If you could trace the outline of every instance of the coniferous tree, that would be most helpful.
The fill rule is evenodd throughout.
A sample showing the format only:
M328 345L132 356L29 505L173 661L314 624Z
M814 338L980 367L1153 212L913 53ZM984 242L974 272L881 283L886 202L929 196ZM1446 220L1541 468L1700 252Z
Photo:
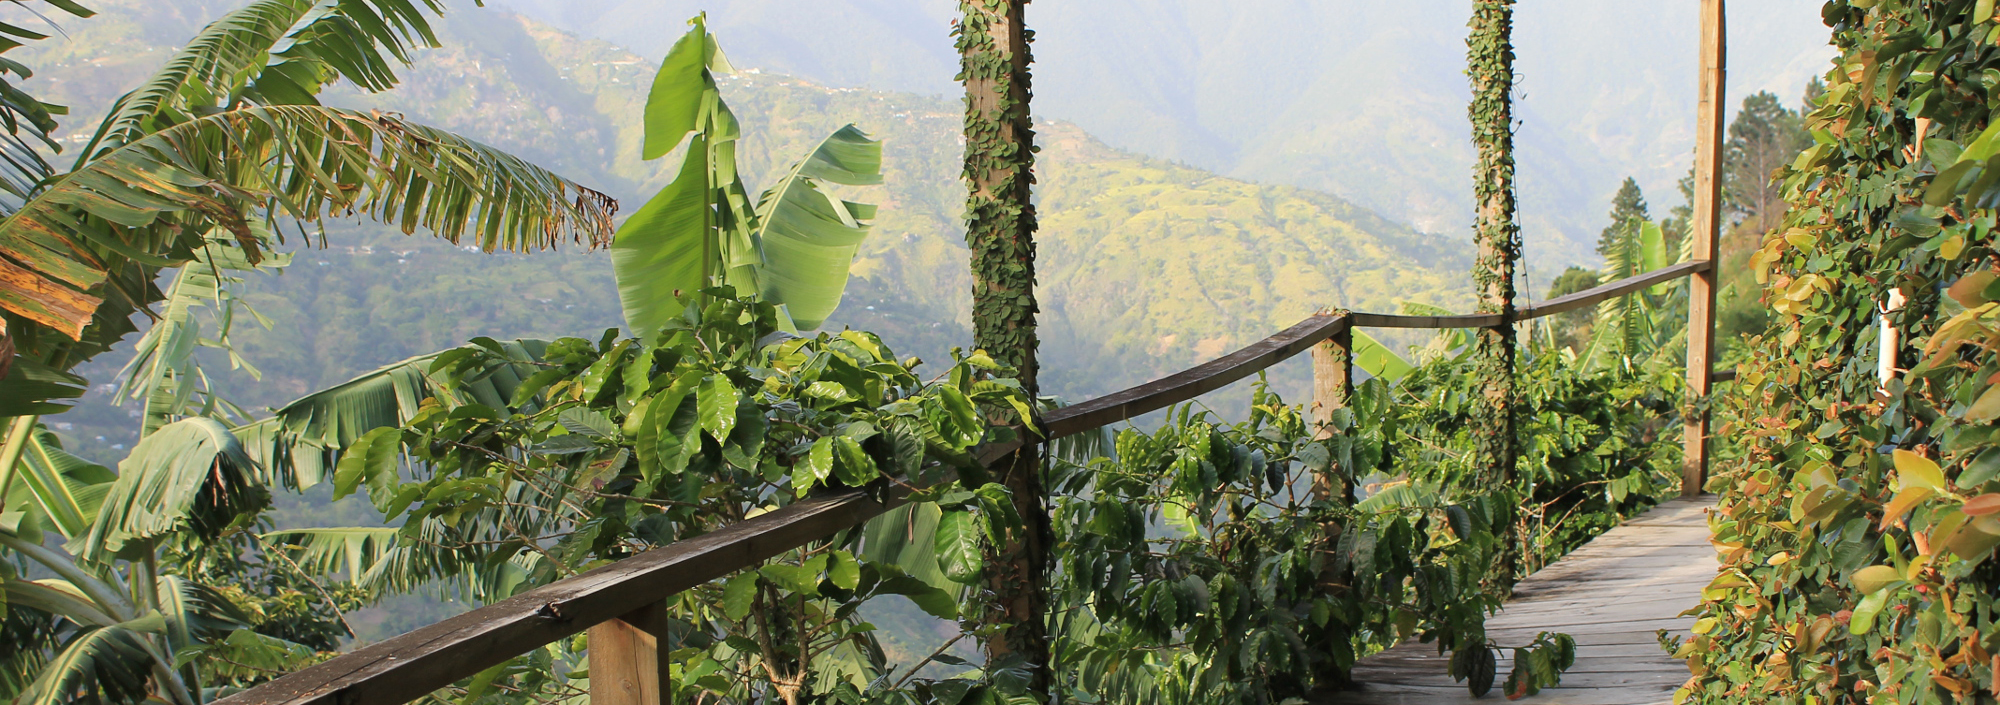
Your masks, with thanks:
M1649 219L1648 206L1640 188L1634 179L1628 176L1613 199L1613 203L1608 215L1610 223L1601 233L1596 250L1599 255L1608 258L1625 236L1625 231L1632 227L1635 221L1644 221Z
M1730 125L1725 149L1724 206L1737 221L1748 225L1747 231L1752 238L1769 230L1783 211L1781 186L1771 177L1775 170L1791 162L1810 141L1798 112L1784 106L1778 96L1767 91L1746 98L1736 118Z

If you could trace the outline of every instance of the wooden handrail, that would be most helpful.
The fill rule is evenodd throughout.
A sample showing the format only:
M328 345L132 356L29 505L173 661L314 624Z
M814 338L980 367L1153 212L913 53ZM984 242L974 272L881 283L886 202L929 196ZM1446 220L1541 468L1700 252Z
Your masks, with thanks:
M1350 325L1353 315L1327 314L1316 314L1285 330L1222 357L1172 375L1081 403L1052 411L1044 416L1045 439L1057 439L1132 418L1213 391L1278 363L1308 349Z
M1609 299L1664 282L1706 271L1713 267L1712 260L1696 260L1673 265L1575 293L1521 307L1516 316L1517 320L1531 319L1595 305Z
M216 701L214 705L335 705L404 703L527 652L742 569L859 524L907 502L907 487L890 486L871 490L848 490L811 497L698 537L676 542L494 603L369 646ZM989 466L1021 447L1020 441L981 448L979 460Z
M851 490L815 496L692 539L673 543L374 644L217 701L215 705L335 705L404 703L516 656L659 602L679 592L728 575L864 522L906 502L908 487L891 487L872 490ZM1042 419L1046 439L1060 438L1145 414L1220 388L1298 354L1350 327L1475 328L1506 325L1503 314L1412 316L1366 313L1321 313L1237 351L1172 375L1049 413ZM1701 261L1675 265L1521 309L1514 318L1520 320L1571 310L1655 284L1707 270L1711 262ZM1020 447L1019 441L980 449L980 462L991 465Z

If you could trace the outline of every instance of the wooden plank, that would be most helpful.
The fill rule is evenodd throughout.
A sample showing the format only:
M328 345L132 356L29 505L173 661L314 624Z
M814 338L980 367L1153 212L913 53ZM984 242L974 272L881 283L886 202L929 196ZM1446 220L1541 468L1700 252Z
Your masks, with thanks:
M1659 648L1658 630L1685 636L1695 619L1679 615L1699 602L1700 590L1714 577L1716 564L1705 523L1694 520L1705 516L1710 501L1672 500L1604 534L1518 584L1513 599L1486 622L1488 638L1503 646L1523 645L1545 630L1570 634L1578 643L1577 662L1557 687L1546 689L1523 703L1655 704L1669 702L1672 692L1689 678L1687 666ZM1449 657L1438 655L1435 644L1407 643L1360 660L1352 675L1363 687L1356 691L1314 694L1313 702L1346 705L1376 705L1493 702L1497 697L1476 701L1447 675ZM1511 651L1501 651L1501 678L1511 667Z
M1715 258L1720 229L1721 180L1726 78L1726 37L1724 0L1702 0L1698 110L1696 136L1695 179L1693 194L1692 260L1710 261ZM1711 392L1717 273L1710 269L1697 274L1691 279L1687 333L1687 382L1690 395L1701 399ZM1709 420L1706 414L1692 414L1684 421L1683 497L1701 493L1709 461Z
M682 591L757 564L769 558L856 525L903 503L909 493L905 487L838 492L809 498L696 538L679 541L374 644L217 701L216 705L331 705L404 703L548 643L566 637ZM1020 446L1018 442L981 449L980 460L989 464Z
M1564 296L1524 306L1517 313L1516 320L1526 320L1596 305L1606 300L1665 282L1707 271L1712 267L1712 262L1698 259L1665 267Z
M1048 413L1044 418L1045 439L1061 438L1139 416L1223 387L1307 350L1350 325L1350 317L1333 314L1315 314L1288 329L1219 358L1170 376Z

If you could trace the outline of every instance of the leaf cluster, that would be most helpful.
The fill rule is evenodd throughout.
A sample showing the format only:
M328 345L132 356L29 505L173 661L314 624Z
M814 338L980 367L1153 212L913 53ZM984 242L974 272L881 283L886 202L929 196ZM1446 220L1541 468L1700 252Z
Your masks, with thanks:
M1929 3L1827 2L1822 14L1841 53L1803 122L1813 139L1779 174L1787 212L1750 258L1774 317L1738 371L1738 392L1721 401L1722 435L1741 437L1744 457L1711 480L1724 497L1711 522L1724 570L1706 590L1693 637L1675 645L1696 675L1676 701L1806 703L1882 702L1915 703L1970 702L1994 692L2000 629L1993 616L2000 575L1991 559L2000 531L1991 514L2000 509L2000 445L1992 432L2000 395L1991 391L2000 363L1989 318L1994 298L1995 151L2000 142L1991 96L2000 72L1993 3L1981 0ZM1877 364L1885 352L1891 376L1878 378ZM1892 346L1883 335L1885 322L1901 340Z

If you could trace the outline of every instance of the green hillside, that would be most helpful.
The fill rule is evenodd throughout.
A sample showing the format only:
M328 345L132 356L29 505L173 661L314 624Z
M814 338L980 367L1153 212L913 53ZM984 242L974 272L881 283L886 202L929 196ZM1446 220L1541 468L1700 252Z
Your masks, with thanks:
M1322 307L1392 310L1403 299L1462 306L1469 263L1461 244L1422 234L1324 193L1222 178L1206 171L1111 149L1070 123L1046 123L1042 128L1040 192L1046 390L1074 399L1094 396L1177 369L1269 334ZM484 335L498 337L591 334L621 322L607 258L575 249L552 255L488 256L370 225L332 229L326 249L301 249L288 273L254 282L245 297L277 322L271 331L239 326L238 346L264 373L263 383L224 374L226 395L252 408L272 405L375 366ZM752 186L839 125L852 122L885 140L885 187L861 190L855 196L884 206L842 310L827 324L876 330L901 352L939 360L950 346L969 344L969 278L959 216L959 108L955 99L826 87L788 76L747 73L725 79L723 93L745 125L744 165ZM654 68L652 61L497 10L454 11L440 27L446 48L423 52L398 91L377 97L337 91L334 104L394 111L516 152L616 195L629 214L669 171L638 159L638 114ZM35 67L41 93L92 117L160 60L217 7L117 0L95 3L101 17L65 27L71 38L15 52ZM87 370L100 387L85 407L55 420L104 458L134 434L127 411L106 406L103 390L123 359L112 353ZM1303 371L1290 370L1290 387L1302 388Z

